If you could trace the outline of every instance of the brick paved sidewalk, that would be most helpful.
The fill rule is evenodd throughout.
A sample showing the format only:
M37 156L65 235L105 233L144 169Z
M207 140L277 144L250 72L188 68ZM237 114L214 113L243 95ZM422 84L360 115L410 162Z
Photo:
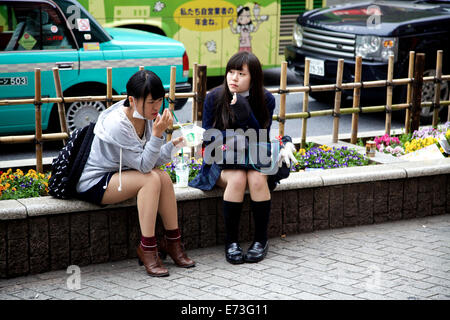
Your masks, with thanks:
M450 300L450 214L419 219L321 231L270 240L270 249L266 259L257 264L230 265L225 261L222 246L188 251L189 256L197 261L197 267L189 269L176 268L169 258L166 263L171 275L164 278L155 278L147 276L143 267L139 267L136 260L128 260L81 267L80 289L72 288L77 284L72 275L63 270L4 280L0 280L0 299L165 299L200 299L204 300L219 299L359 299L441 299ZM250 243L242 243L245 250Z

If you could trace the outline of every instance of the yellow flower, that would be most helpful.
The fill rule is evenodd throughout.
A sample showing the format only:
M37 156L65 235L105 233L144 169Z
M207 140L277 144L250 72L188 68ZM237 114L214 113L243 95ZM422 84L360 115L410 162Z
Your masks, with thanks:
M17 168L15 173L19 176L23 176L25 174L21 171L23 170L18 169Z

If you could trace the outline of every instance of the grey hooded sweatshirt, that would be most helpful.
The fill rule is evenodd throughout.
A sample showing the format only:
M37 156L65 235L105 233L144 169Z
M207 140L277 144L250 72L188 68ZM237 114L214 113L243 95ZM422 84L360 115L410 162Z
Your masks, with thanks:
M92 147L86 164L76 188L77 192L84 192L99 182L102 177L107 173L114 172L119 172L119 191L121 187L121 171L132 169L137 170L143 173L148 173L154 168L171 161L171 156L174 146L172 142L164 143L166 139L156 137L151 135L153 120L146 120L145 136L141 140L138 136L132 124L123 111L123 104L125 100L121 100L100 114L94 129L95 136L92 143Z

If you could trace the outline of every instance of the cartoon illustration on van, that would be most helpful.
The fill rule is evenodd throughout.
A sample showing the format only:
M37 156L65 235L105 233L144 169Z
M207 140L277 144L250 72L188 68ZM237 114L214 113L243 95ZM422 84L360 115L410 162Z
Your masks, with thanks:
M239 40L239 52L244 51L252 52L251 40L252 38L250 34L256 32L262 22L267 21L269 17L266 15L260 16L260 7L256 2L253 8L253 12L254 18L256 24L253 24L251 17L250 8L247 6L243 6L241 5L237 7L237 18L236 20L237 24L235 28L233 25L233 19L229 20L229 25L232 33L240 35Z
M78 0L104 27L119 27L142 30L166 36L179 41L184 45L191 64L189 68L191 78L193 63L204 64L208 66L207 76L222 76L229 58L235 53L241 50L248 50L257 55L264 68L278 67L284 59L284 48L292 42L292 33L296 18L299 12L323 7L327 0L213 0L116 0L112 1L102 0Z

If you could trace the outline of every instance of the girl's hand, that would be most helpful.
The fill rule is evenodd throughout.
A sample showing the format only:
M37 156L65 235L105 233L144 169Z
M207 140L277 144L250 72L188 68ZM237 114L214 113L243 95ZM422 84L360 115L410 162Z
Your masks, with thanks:
M181 148L185 146L186 144L186 142L183 136L181 136L177 138L172 140L173 145L178 148Z
M233 96L233 98L231 102L230 101L230 105L234 105L237 101L237 93L235 92Z
M163 133L173 122L173 118L171 114L169 109L165 109L162 116L158 114L156 119L154 121L153 126L153 130L152 135L156 136L157 137L161 137Z

